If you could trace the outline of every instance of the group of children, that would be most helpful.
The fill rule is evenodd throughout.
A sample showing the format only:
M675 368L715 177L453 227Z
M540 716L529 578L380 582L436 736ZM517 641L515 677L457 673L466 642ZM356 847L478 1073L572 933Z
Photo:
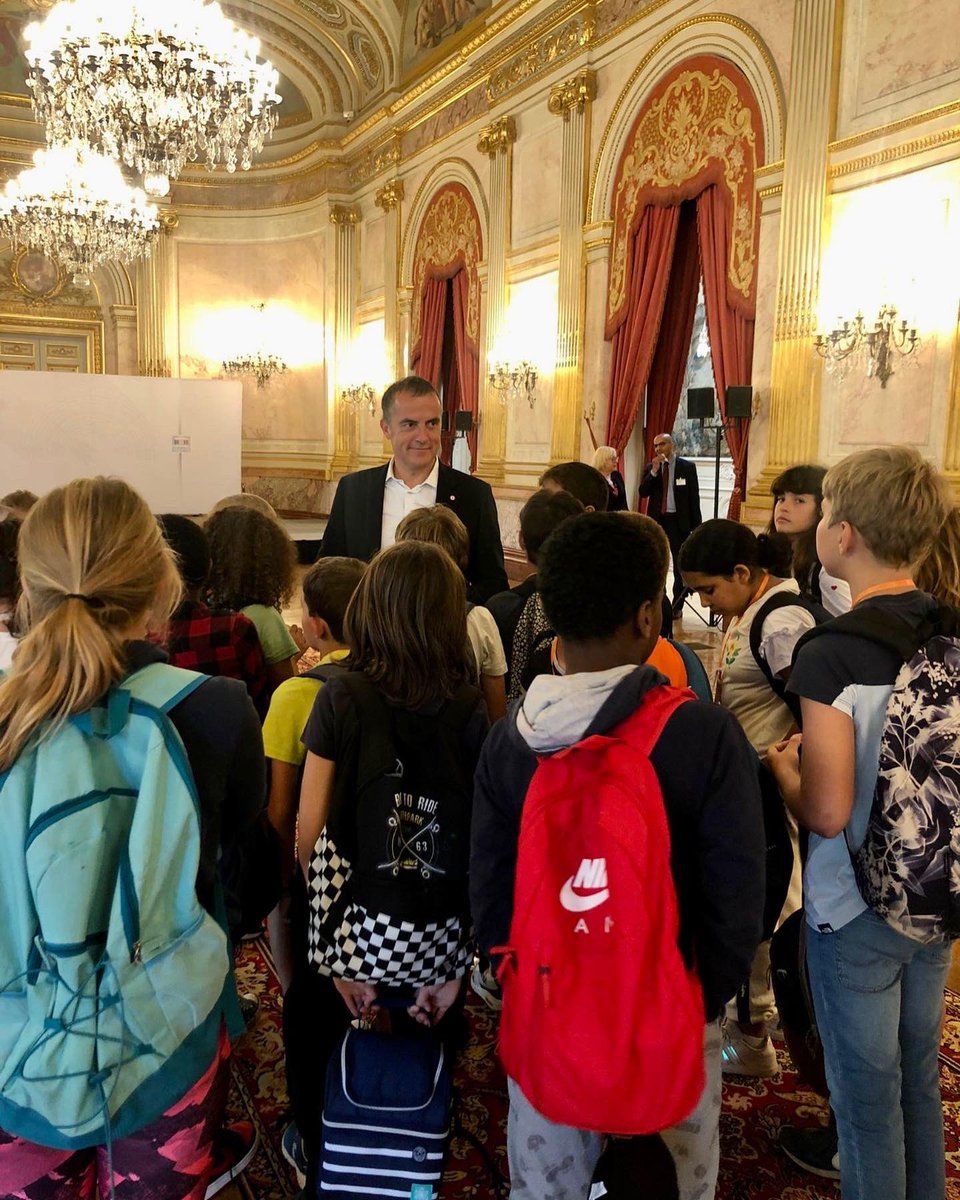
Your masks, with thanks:
M856 454L833 468L795 467L775 481L771 528L759 537L734 521L706 521L682 547L683 582L725 621L713 694L697 657L670 636L664 594L670 554L663 530L639 514L606 512L611 487L597 470L576 462L549 469L520 514L521 540L533 573L483 607L469 605L463 572L470 543L461 521L443 506L414 510L399 525L396 542L371 561L323 557L303 576L301 625L288 631L279 611L294 591L295 550L268 505L232 496L200 523L172 515L154 518L134 491L118 480L83 480L55 490L0 526L0 792L33 772L37 747L79 729L92 764L100 763L98 724L78 720L102 709L113 737L117 693L158 687L197 798L196 895L205 915L173 940L189 955L194 931L212 920L235 938L265 918L282 986L287 1076L293 1119L282 1142L310 1197L319 1194L325 1065L351 1022L375 1020L389 1000L394 1029L432 1028L452 1052L463 1043L466 978L512 1029L532 954L541 1009L523 1018L526 1058L504 1044L509 1092L508 1156L513 1200L589 1197L607 1132L657 1132L673 1158L673 1193L686 1200L713 1196L718 1175L721 1072L769 1076L776 1072L768 929L804 905L809 970L837 1130L844 1200L943 1200L943 1131L936 1068L948 941L916 942L884 921L861 897L852 862L870 817L884 714L904 658L857 627L826 623L846 608L892 616L923 640L948 606L960 600L957 519L938 474L911 449L892 447ZM635 758L623 798L666 823L661 832L680 966L695 982L697 1104L657 1124L657 1071L635 1085L650 1095L648 1129L614 1129L589 1115L590 1079L615 1065L578 1060L575 1027L562 1053L575 1099L565 1108L529 1083L529 1055L551 1060L551 986L582 1004L583 1024L624 1025L624 1051L670 1063L655 972L640 981L644 1012L622 1012L623 997L604 995L604 973L632 918L590 818L591 789L576 824L552 841L542 877L562 879L554 944L531 946L525 908L531 894L529 806L543 762L578 763L582 746L601 756L621 741ZM103 1096L107 1138L87 1142L25 1116L26 1080L0 1078L0 1192L30 1200L101 1193L180 1200L211 1196L252 1154L250 1129L224 1127L229 1040L238 1027L229 989L212 988L198 1030L187 1030L133 1118L121 1091ZM781 789L797 863L770 920L762 781L765 770ZM110 1006L104 954L119 919L108 903L69 952L89 966L72 1003ZM37 913L39 961L52 973L63 949ZM245 877L266 874L275 856L277 880L250 902ZM4 962L4 993L36 964ZM612 785L600 769L593 798L601 808ZM230 961L217 949L207 967L230 974ZM31 1017L15 1033L26 1046ZM8 853L0 871L21 869Z

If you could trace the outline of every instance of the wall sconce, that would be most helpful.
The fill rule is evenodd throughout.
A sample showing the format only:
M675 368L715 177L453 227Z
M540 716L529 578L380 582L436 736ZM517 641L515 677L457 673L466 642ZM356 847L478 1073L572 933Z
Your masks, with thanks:
M361 383L343 387L340 392L341 403L351 412L357 413L366 408L370 416L374 416L376 411L377 392L372 385L365 383Z
M837 327L828 333L817 333L814 345L817 354L826 361L827 369L843 378L847 368L841 365L848 359L866 359L866 375L878 378L883 389L894 372L892 364L895 353L903 357L911 355L921 342L915 328L908 326L907 320L896 321L897 309L890 305L882 305L871 329L867 327L862 312L857 312L852 321L839 318Z
M496 390L500 403L505 406L508 400L508 394L512 392L516 396L525 395L531 409L535 406L538 372L534 364L525 359L514 364L499 362L493 364L488 376L491 386Z
M276 354L266 352L261 348L254 353L244 352L222 362L222 369L225 374L232 376L251 375L255 377L258 389L264 388L274 376L284 374L288 369L286 362ZM265 302L251 306L261 315L261 324L266 306Z

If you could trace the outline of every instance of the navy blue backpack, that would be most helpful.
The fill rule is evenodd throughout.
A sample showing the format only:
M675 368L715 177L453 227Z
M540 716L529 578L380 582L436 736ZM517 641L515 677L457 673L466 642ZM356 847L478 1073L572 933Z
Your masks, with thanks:
M442 1179L443 1163L451 1134L453 1098L452 1077L440 1040L429 1034L411 1036L350 1029L328 1065L323 1116L323 1137L316 1196L325 1200L356 1200L357 1196L397 1197L406 1200L437 1200Z

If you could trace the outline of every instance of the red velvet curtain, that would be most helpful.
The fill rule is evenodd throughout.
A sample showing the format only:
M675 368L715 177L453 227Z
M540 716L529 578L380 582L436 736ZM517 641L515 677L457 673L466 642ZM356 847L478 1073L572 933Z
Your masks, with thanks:
M648 206L644 210L632 239L629 295L623 322L613 335L609 403L608 442L622 454L630 437L642 405L657 342L666 298L681 207L674 205L669 207ZM655 411L648 414L648 427L661 418Z
M706 316L716 387L721 415L726 416L726 390L729 386L748 385L751 380L755 319L731 305L727 287L729 224L729 212L724 192L716 186L710 186L697 197L697 221L702 262ZM738 519L744 494L749 422L732 421L726 433L735 472L734 488L727 512L729 518Z
M653 456L653 442L658 433L672 431L679 406L688 362L701 273L698 237L696 204L690 200L680 206L675 246L658 338L654 352L647 385L647 411L644 435L644 462L650 462Z
M458 384L457 409L470 413L473 419L471 429L467 436L471 460L471 470L475 470L477 453L477 423L479 392L479 359L477 349L467 337L466 326L470 281L466 270L462 269L456 273L451 281L453 305L454 351L452 358L456 365ZM451 418L451 429L455 422Z
M448 280L444 278L428 278L424 284L421 305L420 336L411 358L411 372L418 374L440 389L443 352L443 341Z

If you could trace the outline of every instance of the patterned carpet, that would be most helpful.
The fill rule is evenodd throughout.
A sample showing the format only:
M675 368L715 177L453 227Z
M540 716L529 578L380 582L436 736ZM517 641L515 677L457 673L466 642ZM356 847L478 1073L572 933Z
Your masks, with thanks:
M776 1148L782 1124L814 1125L827 1119L820 1099L800 1086L786 1051L779 1045L781 1073L771 1081L749 1080L725 1085L721 1129L721 1171L716 1200L839 1200L839 1186L809 1175L794 1167ZM286 1200L297 1192L296 1183L279 1151L280 1138L288 1118L283 1068L279 989L266 942L259 940L243 945L239 970L241 989L259 994L262 1005L252 1028L236 1049L230 1117L253 1120L261 1134L260 1150L237 1186L220 1195L226 1200ZM506 1098L503 1076L495 1055L495 1021L479 1002L468 1004L471 1039L458 1064L455 1079L460 1096L460 1118L465 1129L486 1147L505 1173ZM960 1200L960 995L947 991L947 1012L941 1056L941 1077L947 1136L948 1200ZM489 1170L478 1151L467 1140L455 1137L443 1185L442 1200L489 1200L494 1194Z

